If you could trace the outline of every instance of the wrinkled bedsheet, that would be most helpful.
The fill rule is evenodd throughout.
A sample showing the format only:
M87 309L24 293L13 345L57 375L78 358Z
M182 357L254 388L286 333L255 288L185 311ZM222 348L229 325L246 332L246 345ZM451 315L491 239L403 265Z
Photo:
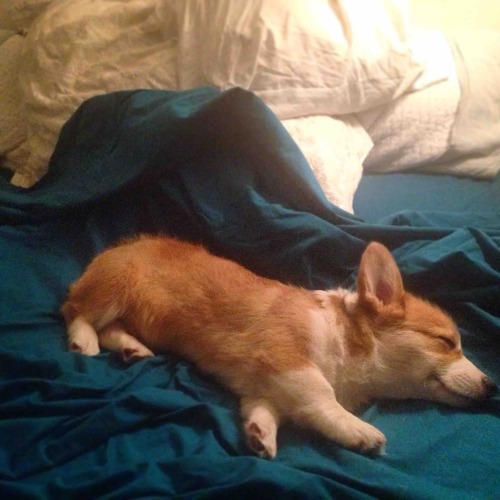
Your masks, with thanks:
M177 93L164 91L128 91L96 97L84 103L64 127L46 177L27 192L0 180L0 492L3 498L361 498L499 498L500 399L496 397L480 408L459 410L424 402L378 402L363 412L363 418L380 428L389 439L385 456L373 459L344 450L312 433L289 426L280 429L278 457L272 462L251 456L245 448L240 428L236 398L181 359L165 354L125 367L113 353L104 352L93 358L66 351L64 326L59 310L69 284L76 279L95 254L120 239L141 232L170 234L202 242L214 252L235 259L257 273L314 289L352 284L361 252L370 239L389 245L402 269L407 287L442 304L459 322L466 354L494 379L500 380L500 214L402 211L370 225L328 203L302 154L271 111L253 94L237 89L222 93L207 88Z

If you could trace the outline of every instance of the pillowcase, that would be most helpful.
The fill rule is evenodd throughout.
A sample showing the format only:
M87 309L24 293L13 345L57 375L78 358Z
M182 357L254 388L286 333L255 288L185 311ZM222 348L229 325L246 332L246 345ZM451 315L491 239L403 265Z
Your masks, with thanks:
M411 52L406 31L407 19L406 2L395 0L351 0L344 2L321 0L255 0L248 2L237 0L173 0L176 5L179 37L179 81L181 90L207 84L223 89L238 86L256 92L281 119L314 114L334 115L357 112L389 101L405 92L419 76L422 68Z
M0 46L0 109L2 113L0 123L0 149L1 165L14 170L26 160L26 151L23 147L26 140L26 121L22 93L18 81L20 66L20 59L25 40L22 36L12 32L6 32L0 31L0 37L3 41Z
M20 32L23 31L28 30L32 23L48 6L53 0L0 0L0 29L9 29Z
M453 33L452 42L460 85L462 90L456 120L452 130L449 149L432 168L433 172L482 178L494 178L500 173L500 33L496 31L487 31L468 30Z
M54 2L34 23L28 33L23 61L19 77L24 96L28 126L29 160L14 175L10 182L18 186L29 187L39 180L45 172L63 124L83 101L95 95L113 91L140 88L177 89L175 22L173 11L169 9L167 2L158 2L154 0L129 0L123 3L112 0L81 0L77 2L66 0Z
M414 92L410 92L387 104L358 114L358 118L371 137L375 144L364 164L365 171L382 173L402 171L433 163L447 151L450 145L451 132L455 121L460 97L460 89L453 57L449 44L445 36L440 32L428 31L419 34L419 42L428 49L429 59L423 75L419 80L424 88ZM433 82L443 78L440 82L427 87L427 82Z
M444 72L448 75L446 80L416 92L406 94L392 103L358 114L358 118L376 144L364 163L365 171L380 172L391 172L405 170L489 179L496 177L500 170L500 62L500 34L493 31L454 32L451 41L441 33L427 33L428 41L432 45L427 70L433 73L432 78Z
M373 145L371 138L353 115L335 119L330 116L313 116L283 120L282 123L302 151L329 201L347 212L353 213L353 199L363 172L363 162Z

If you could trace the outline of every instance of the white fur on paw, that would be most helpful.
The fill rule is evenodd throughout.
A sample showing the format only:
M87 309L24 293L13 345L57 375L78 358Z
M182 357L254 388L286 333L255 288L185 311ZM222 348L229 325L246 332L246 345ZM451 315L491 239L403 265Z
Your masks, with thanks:
M145 358L154 357L154 353L144 346L142 347L128 347L124 348L120 351L121 357L123 362L127 364L131 364Z
M250 422L245 427L247 438L247 445L258 457L272 459L276 456L277 450L276 433L268 429L266 429L254 422Z
M69 340L68 347L69 351L74 352L78 352L85 355L92 356L99 354L100 350L97 342L86 341L86 342L75 340Z
M68 327L68 349L73 352L79 352L83 354L91 356L99 354L99 344L96 332L91 324L83 317L76 317Z
M361 453L369 455L380 455L384 453L386 442L386 438L383 433L373 426L361 421L360 422L348 429L344 445L348 448Z

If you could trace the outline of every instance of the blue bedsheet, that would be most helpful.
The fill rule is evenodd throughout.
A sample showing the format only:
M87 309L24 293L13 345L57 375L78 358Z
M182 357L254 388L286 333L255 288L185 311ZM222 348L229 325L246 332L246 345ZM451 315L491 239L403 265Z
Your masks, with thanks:
M475 225L484 225L480 221L485 218L499 217L500 211L500 173L493 179L464 178L445 175L414 173L391 173L387 174L364 175L361 180L354 196L354 213L368 222L375 222L398 211L403 207L416 211L429 210L448 213L452 212L467 213L475 221Z
M351 284L363 249L370 239L388 244L401 267L408 289L434 299L450 311L460 325L465 352L481 369L500 381L500 214L401 212L370 225L328 203L296 145L265 105L252 94L236 89L221 94L209 88L185 92L143 91L120 92L91 99L82 106L64 127L47 176L35 187L25 192L0 179L0 488L1 498L382 498L500 498L500 399L496 397L478 409L458 410L423 402L379 402L365 411L362 417L380 428L388 438L387 454L374 460L343 449L309 432L286 426L279 431L279 454L273 462L250 456L244 446L235 397L201 374L189 363L166 354L125 367L113 353L104 352L92 358L65 351L65 330L59 310L69 285L96 253L119 239L139 232L164 233L202 242L214 252L234 259L258 273L314 289Z

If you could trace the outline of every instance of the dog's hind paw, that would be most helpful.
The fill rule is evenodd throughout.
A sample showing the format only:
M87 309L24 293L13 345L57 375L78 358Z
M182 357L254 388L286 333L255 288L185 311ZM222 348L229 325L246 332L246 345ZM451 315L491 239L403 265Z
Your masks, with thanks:
M124 347L120 352L122 361L126 364L131 364L136 362L142 359L154 356L154 353L144 346L138 346L136 347Z
M248 447L258 456L262 458L272 459L275 458L277 452L276 439L276 433L271 429L266 429L260 426L257 423L253 422L246 427L247 441Z
M267 400L263 399L243 398L241 402L242 415L244 419L244 429L246 436L247 445L258 457L271 459L275 458L277 451L277 433L279 422L279 418L277 412Z
M71 352L77 352L89 356L93 356L99 354L100 350L97 342L87 341L89 342L83 342L75 340L68 341L68 350Z
M72 352L77 352L85 355L92 356L96 355L100 353L98 338L97 334L92 325L83 317L77 317L68 325L68 350Z

